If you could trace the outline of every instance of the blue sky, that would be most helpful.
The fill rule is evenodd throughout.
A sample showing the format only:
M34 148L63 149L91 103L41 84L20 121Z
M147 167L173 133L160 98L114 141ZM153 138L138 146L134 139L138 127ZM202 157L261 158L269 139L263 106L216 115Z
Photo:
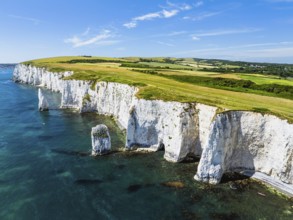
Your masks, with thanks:
M129 56L141 56L145 57L156 56L182 57L215 58L237 60L275 62L293 63L293 0L245 0L239 1L217 0L188 0L184 1L172 0L54 0L1 0L0 7L0 63L13 62L19 62L36 58L69 55L85 55L118 57Z

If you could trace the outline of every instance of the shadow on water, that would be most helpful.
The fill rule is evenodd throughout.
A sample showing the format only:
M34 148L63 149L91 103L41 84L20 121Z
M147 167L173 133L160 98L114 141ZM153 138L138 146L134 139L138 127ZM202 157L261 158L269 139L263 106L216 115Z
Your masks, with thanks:
M102 155L95 156L94 159L99 159L101 157L105 157L117 154L122 153L124 152L120 150L112 150Z
M78 179L74 181L74 184L86 186L93 185L95 185L103 183L105 181L98 179Z
M82 151L76 151L61 149L57 149L51 149L51 152L59 154L61 154L70 156L74 156L85 157L91 156L91 152L90 151L86 152ZM96 156L92 158L95 159L99 159L101 157L105 157L116 154L120 153L124 153L122 152L124 151L114 150L112 151L111 151L106 154L100 156ZM44 136L44 138L51 139L51 136Z
M84 157L90 156L91 154L90 152L86 152L74 151L69 150L55 149L51 149L51 151L55 153L60 154L71 156L75 156Z
M245 180L249 179L250 177L247 176L239 173L233 172L228 172L230 173L226 173L223 175L220 183L222 184L227 183L232 181Z
M234 190L235 192L242 193L250 189L255 183L250 177L234 172L228 172L230 173L225 173L222 178L220 184L216 185L208 184L204 183L203 185L203 189L204 191L213 193L223 196L222 198L226 197L225 194L225 190L223 190L226 186L230 188L230 190Z
M216 220L236 220L240 219L240 216L236 213L212 213L209 215L211 219Z
M185 159L182 161L180 162L183 163L188 163L186 164L191 163L198 163L200 161L200 157L192 155L187 155Z
M157 185L155 184L132 184L127 187L127 192L129 193L133 193L138 191L144 188L153 187Z
M127 188L127 192L129 193L133 193L138 191L142 189L153 187L157 187L158 188L162 187L171 189L176 190L185 188L185 185L180 181L165 181L167 182L156 183L138 184L130 184Z
M116 165L116 168L120 170L122 170L126 168L127 166L124 164L120 164Z
M145 186L142 184L132 184L134 185L130 185L127 187L127 191L130 193L136 192Z

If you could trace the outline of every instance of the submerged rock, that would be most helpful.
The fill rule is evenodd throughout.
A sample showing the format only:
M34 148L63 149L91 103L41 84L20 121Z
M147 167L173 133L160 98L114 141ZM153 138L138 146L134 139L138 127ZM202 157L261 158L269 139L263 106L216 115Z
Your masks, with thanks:
M39 88L38 92L38 96L39 102L38 107L39 111L48 111L49 109L49 105L47 100L42 91L43 90Z
M172 188L178 188L176 189L182 188L186 187L185 186L183 182L177 181L170 181L172 182L167 182L161 183L161 185Z
M106 154L110 152L111 148L111 141L108 129L106 125L102 124L101 124L94 127L93 126L91 134L92 140L92 155L94 156Z

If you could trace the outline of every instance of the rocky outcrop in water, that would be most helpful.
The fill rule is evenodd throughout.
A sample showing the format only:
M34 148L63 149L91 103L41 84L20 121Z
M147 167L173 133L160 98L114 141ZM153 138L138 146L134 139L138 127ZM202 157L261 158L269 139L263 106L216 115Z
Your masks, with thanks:
M39 111L48 111L49 109L49 105L47 100L44 94L43 93L41 88L39 88L38 91L38 101L39 99L38 107Z
M94 156L106 154L110 152L111 150L111 140L109 132L107 126L103 124L101 124L94 127L93 127L91 132L92 146L92 155Z
M202 155L196 176L197 180L213 183L219 183L224 172L231 171L241 171L262 172L276 180L292 184L293 172L292 160L293 156L293 125L274 116L251 112L241 111L232 111L216 114L218 108L197 103L185 103L138 99L135 95L139 88L123 84L108 82L98 82L93 85L90 81L74 80L63 80L65 76L70 76L74 72L54 73L50 72L45 69L20 64L14 70L14 81L45 87L62 94L61 108L76 108L81 112L96 112L101 114L114 116L121 128L126 129L126 148L140 148L154 151L164 148L165 152L164 158L173 162L179 162L183 160L189 155Z

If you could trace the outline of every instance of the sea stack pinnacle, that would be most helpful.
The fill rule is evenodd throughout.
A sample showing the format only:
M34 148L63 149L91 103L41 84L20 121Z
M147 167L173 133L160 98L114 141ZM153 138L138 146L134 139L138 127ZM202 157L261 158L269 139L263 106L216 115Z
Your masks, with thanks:
M91 132L92 144L92 155L94 156L106 154L110 152L111 148L111 141L108 129L106 125L102 124L101 124L94 127L93 127Z
M47 111L49 110L49 106L48 102L43 93L41 89L39 88L38 92L38 96L39 102L38 107L39 111Z

